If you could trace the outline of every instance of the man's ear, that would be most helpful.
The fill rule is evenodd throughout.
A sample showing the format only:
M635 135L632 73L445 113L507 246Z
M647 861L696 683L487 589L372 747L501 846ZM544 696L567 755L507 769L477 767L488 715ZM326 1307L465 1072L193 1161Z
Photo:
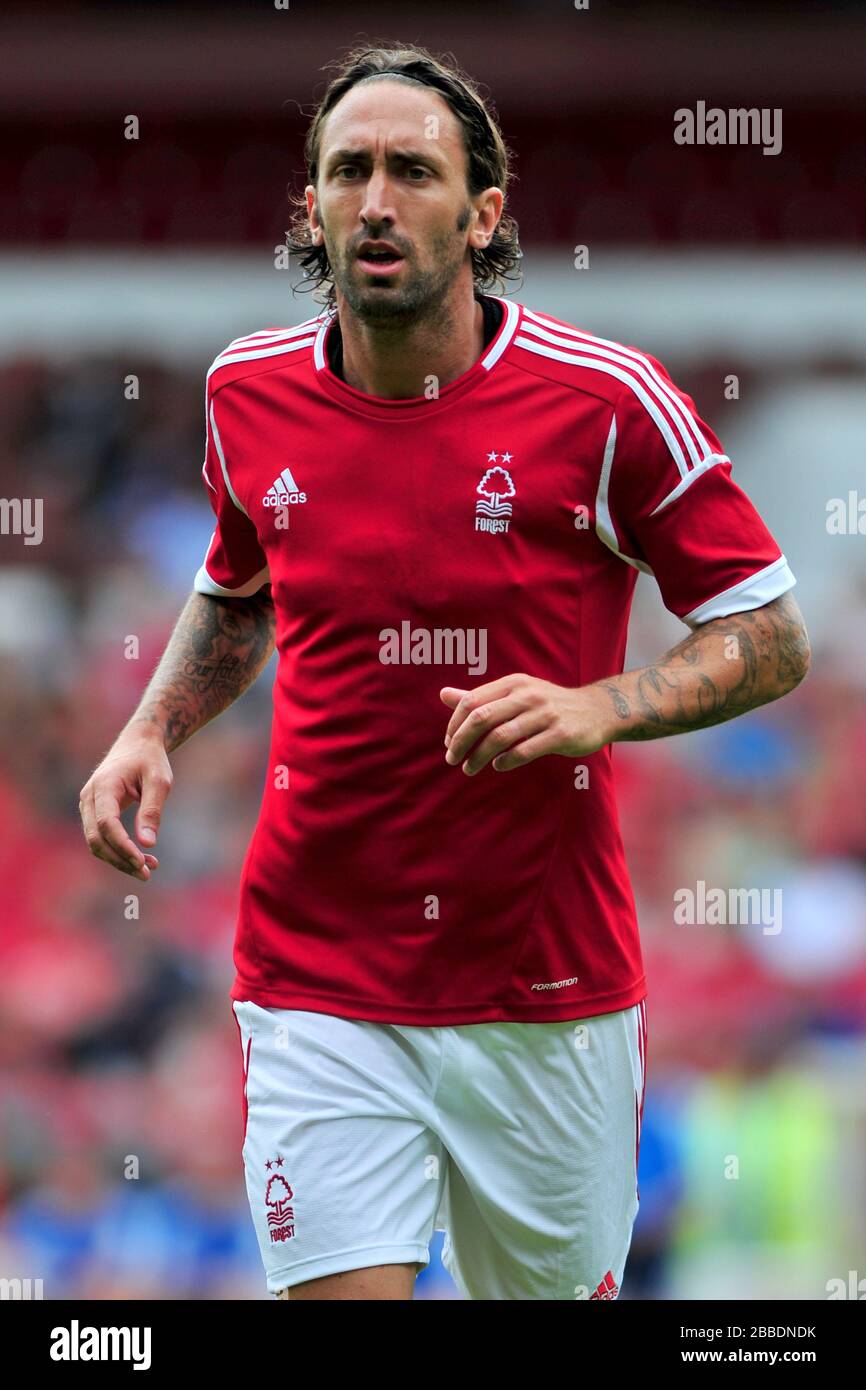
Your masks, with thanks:
M311 236L314 245L320 245L322 241L322 235L320 226L314 226L314 222L318 223L318 211L317 207L314 187L309 184L305 190L306 199L307 197L308 219L310 224Z

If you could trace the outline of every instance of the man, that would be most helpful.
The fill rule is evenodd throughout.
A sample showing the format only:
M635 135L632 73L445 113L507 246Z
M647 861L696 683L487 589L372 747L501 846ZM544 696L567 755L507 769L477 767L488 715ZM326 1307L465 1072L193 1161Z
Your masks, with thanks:
M85 834L94 853L135 878L149 880L161 810L172 781L168 755L242 693L279 648L269 766L259 819L243 868L232 999L243 1051L246 1185L271 1292L292 1299L409 1299L435 1226L447 1230L444 1260L467 1298L612 1299L618 1294L639 1199L636 1173L646 1073L646 982L614 800L610 745L708 727L784 695L808 670L808 643L784 555L733 478L719 441L655 359L484 291L518 263L516 228L503 211L508 155L492 117L465 76L419 49L350 53L328 89L306 140L309 183L290 244L329 297L324 312L293 328L263 330L232 342L208 372L205 483L218 523L190 598L138 710L81 793ZM652 666L622 674L630 600L642 568L691 632ZM136 844L118 818L137 799Z

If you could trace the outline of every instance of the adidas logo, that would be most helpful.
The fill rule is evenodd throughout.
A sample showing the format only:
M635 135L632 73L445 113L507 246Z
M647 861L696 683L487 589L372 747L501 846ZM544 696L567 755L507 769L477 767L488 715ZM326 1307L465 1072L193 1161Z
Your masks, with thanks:
M590 1296L590 1301L595 1300L615 1300L619 1294L619 1289L614 1279L611 1271L609 1270L594 1292Z
M275 481L262 499L264 507L279 507L291 504L305 503L307 499L306 493L299 490L290 470L287 466Z

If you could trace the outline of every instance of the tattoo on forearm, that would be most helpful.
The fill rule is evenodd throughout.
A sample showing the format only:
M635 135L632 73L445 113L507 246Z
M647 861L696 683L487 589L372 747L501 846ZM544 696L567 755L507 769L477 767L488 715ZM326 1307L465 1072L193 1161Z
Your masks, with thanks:
M131 723L140 721L154 723L165 731L166 748L169 753L238 698L258 676L274 650L275 612L269 585L247 599L224 599L193 593L182 611L165 651Z
M241 660L234 654L226 654L213 666L192 658L187 661L184 674L190 678L197 693L202 694L212 688L230 690L232 678L237 678L242 668Z
M615 736L621 741L643 741L719 724L784 695L801 681L809 668L810 653L808 637L797 605L789 592L763 607L711 621L701 626L668 652L660 662L598 684L608 693L617 719L628 725Z
M627 700L622 692L614 686L605 683L604 688L608 691L611 697L616 714L623 719L627 718L630 712L630 708Z

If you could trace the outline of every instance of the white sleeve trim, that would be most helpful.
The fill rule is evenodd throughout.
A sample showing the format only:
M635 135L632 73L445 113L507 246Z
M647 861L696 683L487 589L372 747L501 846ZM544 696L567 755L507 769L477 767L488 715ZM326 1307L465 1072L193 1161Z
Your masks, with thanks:
M232 589L221 586L214 581L207 572L205 565L202 565L196 575L193 586L195 591L211 596L240 598L254 595L262 586L270 581L269 567L267 565L251 579L239 587Z
M785 556L781 555L777 560L728 589L699 605L684 616L682 621L694 627L716 618L724 617L736 612L745 611L763 606L787 591L796 584L796 579L789 567Z

